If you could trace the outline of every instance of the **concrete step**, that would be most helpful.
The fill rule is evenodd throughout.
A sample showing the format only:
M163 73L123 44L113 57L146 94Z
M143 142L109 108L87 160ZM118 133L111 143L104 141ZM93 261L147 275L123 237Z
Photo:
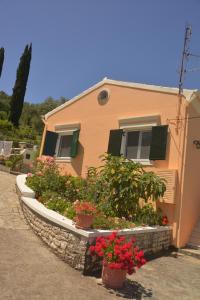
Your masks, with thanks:
M198 249L186 248L183 248L179 249L179 252L186 255L194 257L198 259L200 259L200 248Z
M195 246L197 250L200 246L200 217L195 227L194 228L189 241L189 245L193 246L194 248Z
M196 250L200 249L200 245L195 243L191 243L191 242L187 244L187 247L191 249L196 249Z
M189 243L188 244L190 245L194 245L196 247L200 247L200 242L198 240L194 239L190 239Z

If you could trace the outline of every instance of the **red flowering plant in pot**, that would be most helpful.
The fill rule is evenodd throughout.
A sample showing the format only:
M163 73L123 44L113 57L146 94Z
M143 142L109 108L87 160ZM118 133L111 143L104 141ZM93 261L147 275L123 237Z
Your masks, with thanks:
M118 236L116 232L114 232L106 237L97 237L95 245L91 245L89 249L91 255L96 255L103 258L102 281L107 287L114 288L121 288L123 285L126 278L126 274L133 274L136 270L136 268L139 268L146 263L144 256L144 252L138 249L135 245L135 239L133 238L127 241L125 236Z
M97 211L95 205L90 202L86 201L82 201L76 200L73 205L76 213L75 221L76 221L75 227L83 229L87 229L91 228L91 226L93 222L94 217Z

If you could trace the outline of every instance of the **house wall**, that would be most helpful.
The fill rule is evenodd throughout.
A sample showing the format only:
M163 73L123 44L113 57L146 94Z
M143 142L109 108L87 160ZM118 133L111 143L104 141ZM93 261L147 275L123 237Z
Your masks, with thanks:
M168 217L173 227L173 241L174 245L179 245L178 236L181 202L183 191L183 178L182 174L184 151L184 138L185 126L182 124L177 132L173 121L168 122L168 119L175 119L177 115L178 97L177 95L120 86L106 84L82 97L81 99L67 106L61 110L49 116L46 122L46 130L55 131L55 125L62 124L80 123L80 135L79 139L80 145L78 155L70 162L58 162L63 173L81 176L85 176L88 167L102 165L99 156L107 151L110 129L119 129L119 119L124 119L132 117L154 115L160 115L161 125L169 124L169 131L166 160L162 161L155 161L154 165L148 168L155 171L162 170L177 170L176 194L175 201L168 203L164 202L159 204ZM97 100L97 97L100 91L105 88L110 91L110 97L106 105L100 105ZM180 117L185 115L185 101L183 98L180 113Z
M200 149L197 149L193 142L195 140L200 140L200 134L199 130L200 126L200 113L195 110L191 104L187 109L186 115L189 119L185 121L186 131L185 137L186 137L185 153L184 158L183 186L182 191L181 198L180 215L180 219L178 231L178 237L177 242L179 246L184 246L188 241L194 227L197 222L200 215Z

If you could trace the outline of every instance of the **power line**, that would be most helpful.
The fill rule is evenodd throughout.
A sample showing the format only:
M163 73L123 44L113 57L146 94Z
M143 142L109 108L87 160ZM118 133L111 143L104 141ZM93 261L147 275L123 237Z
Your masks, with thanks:
M196 116L192 117L180 118L178 119L176 118L172 119L172 118L166 120L169 121L178 121L176 120L180 121L185 120L196 119L200 119L200 116Z
M188 56L191 56L196 58L200 58L200 55L189 53L188 52Z

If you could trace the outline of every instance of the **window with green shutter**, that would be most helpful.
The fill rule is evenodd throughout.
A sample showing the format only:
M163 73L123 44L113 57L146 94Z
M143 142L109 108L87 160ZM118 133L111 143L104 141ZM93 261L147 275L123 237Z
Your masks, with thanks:
M166 158L167 139L168 133L168 125L162 125L160 126L153 126L152 129L152 135L150 148L150 152L149 159L152 160L165 160Z
M166 158L167 137L168 125L162 125L160 126L155 126L143 127L135 129L133 127L123 129L123 132L121 144L121 152L124 156L137 162L137 161L145 165L145 164L149 165L151 160L165 160ZM119 152L120 145L118 143L117 151ZM118 137L118 141L120 140Z
M112 154L114 156L120 156L121 152L121 147L123 131L122 129L119 129L115 130L110 130L109 140L107 153L110 154Z
M49 156L53 156L55 155L55 151L58 137L58 134L54 132L50 131L46 131L46 135L43 149L43 153L41 154Z
M77 130L73 132L71 146L70 156L74 158L75 157L77 156L78 152L79 136L80 130Z

